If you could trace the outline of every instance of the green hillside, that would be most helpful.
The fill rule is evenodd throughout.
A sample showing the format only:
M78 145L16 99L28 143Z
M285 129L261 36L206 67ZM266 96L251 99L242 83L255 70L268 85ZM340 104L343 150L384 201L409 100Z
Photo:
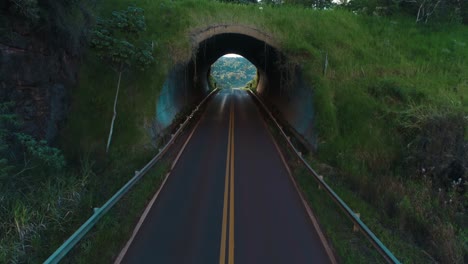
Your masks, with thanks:
M248 82L252 81L256 76L256 70L255 66L251 64L248 60L242 57L220 57L211 67L211 74L213 81L216 85L216 87L221 89L228 88L241 88L246 86Z
M136 3L145 10L147 26L145 37L153 42L156 62L144 71L129 71L124 73L112 148L108 156L105 149L118 75L89 50L83 59L79 74L79 86L72 90L72 103L68 120L61 134L59 147L65 154L68 166L61 172L36 174L33 169L24 179L45 179L16 184L28 186L33 191L23 194L11 190L0 196L1 211L0 240L0 262L5 263L13 259L19 262L40 262L52 252L89 217L93 208L101 205L156 153L147 129L155 114L157 97L169 72L174 66L192 60L190 32L216 24L242 24L263 30L275 38L290 63L301 67L304 77L313 89L319 150L307 157L326 178L329 173L337 192L363 219L382 241L403 263L466 263L468 258L467 208L468 204L467 180L468 100L468 26L458 23L415 23L414 17L395 12L386 16L353 11L338 7L322 10L290 5L265 5L224 3L212 0L144 0ZM111 262L131 232L135 218L156 189L165 170L165 166L135 189L126 200L122 206L111 212L72 254L77 263ZM349 248L357 240L349 235L345 240L333 227L335 221L351 224L344 219L324 218L325 230L339 256L351 263L362 260ZM112 11L124 9L135 2L127 0L99 1L94 11L97 16L107 17ZM309 192L316 187L314 181L301 181L301 187ZM329 62L324 74L325 57ZM57 201L63 201L63 207L58 206ZM327 208L317 208L319 214Z

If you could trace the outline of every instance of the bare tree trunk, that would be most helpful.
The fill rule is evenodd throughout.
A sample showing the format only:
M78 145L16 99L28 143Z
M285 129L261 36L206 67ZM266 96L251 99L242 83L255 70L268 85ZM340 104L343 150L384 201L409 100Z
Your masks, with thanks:
M325 76L327 71L328 65L328 52L326 52L325 57L324 65L323 70L323 75Z
M439 0L432 8L432 10L429 10L429 7L427 11L425 23L427 23L428 20L431 15L435 12L438 7L439 3L440 5L441 0Z
M112 120L109 134L107 143L106 152L107 153L108 153L112 137L114 126L115 121L116 117L117 114L116 109L118 98L120 87L122 72L123 71L119 71L119 76L118 80L117 89L114 102L113 111L113 116Z
M424 4L424 1L420 6L418 10L416 21L416 23L418 23L420 19L421 10Z

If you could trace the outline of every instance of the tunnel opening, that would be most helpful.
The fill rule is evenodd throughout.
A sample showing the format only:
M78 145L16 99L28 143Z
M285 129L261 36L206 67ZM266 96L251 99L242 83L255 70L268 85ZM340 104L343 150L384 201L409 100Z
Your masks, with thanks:
M209 88L207 81L209 76L211 65L217 61L221 57L226 54L237 54L245 58L255 66L257 70L258 80L258 93L264 96L272 96L275 90L286 90L287 80L290 77L284 64L286 60L285 56L280 53L278 49L266 42L258 39L254 37L237 33L221 33L208 38L199 43L196 54L192 60L195 72L194 71L195 88L206 92ZM284 93L281 97L285 97Z
M219 25L206 28L192 34L192 55L189 61L176 65L170 72L157 100L156 119L157 134L170 125L178 113L188 106L194 105L200 101L208 92L214 88L210 81L212 65L225 54L236 54L242 56L255 66L257 71L256 78L256 93L297 132L297 136L301 137L306 145L316 148L316 138L314 126L314 115L312 101L313 91L303 79L300 66L290 61L270 35L250 27L235 25Z
M255 89L257 84L257 68L247 59L237 54L225 54L214 62L210 67L209 72L209 84L212 88L225 89L241 89L246 88L251 89Z

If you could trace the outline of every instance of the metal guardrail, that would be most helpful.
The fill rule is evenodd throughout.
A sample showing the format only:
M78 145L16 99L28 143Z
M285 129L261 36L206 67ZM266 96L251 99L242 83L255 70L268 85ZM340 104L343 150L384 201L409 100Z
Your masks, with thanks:
M180 126L176 133L172 134L171 138L165 146L160 150L158 154L154 157L139 171L135 171L135 176L131 179L118 191L100 208L94 208L94 214L51 255L44 263L47 264L53 264L57 263L65 257L71 250L96 224L131 188L156 164L167 151L177 138L193 116L206 101L215 93L220 90L215 89L204 98Z
M296 149L292 142L276 119L263 102L254 92L248 90L253 97L261 104L263 108L268 114L270 118L275 124L278 128L288 143L290 147L305 166L318 182L320 186L324 189L335 202L344 212L358 228L368 239L377 250L385 259L389 263L401 264L400 262L393 254L377 237L364 223L359 217L333 190L323 179L308 163L302 156L300 152Z

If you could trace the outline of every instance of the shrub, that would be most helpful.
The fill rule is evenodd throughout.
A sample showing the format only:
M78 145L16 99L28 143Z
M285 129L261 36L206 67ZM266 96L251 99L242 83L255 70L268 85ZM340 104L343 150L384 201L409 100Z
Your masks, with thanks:
M14 185L18 177L24 173L34 168L43 171L47 171L51 169L58 170L65 168L65 158L59 149L48 146L46 141L39 141L35 139L30 135L21 132L21 124L17 115L13 113L13 109L14 104L10 102L4 102L0 104L0 185L0 189L9 183Z

